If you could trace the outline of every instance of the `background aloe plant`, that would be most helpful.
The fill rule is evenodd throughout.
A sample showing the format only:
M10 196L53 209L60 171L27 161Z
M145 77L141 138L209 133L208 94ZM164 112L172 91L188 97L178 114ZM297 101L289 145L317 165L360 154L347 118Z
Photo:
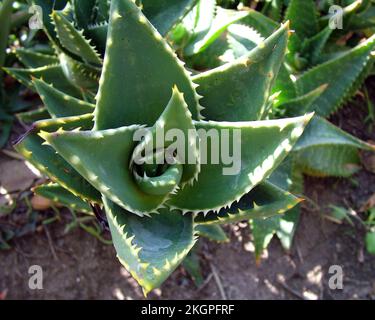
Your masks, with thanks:
M98 2L91 6L92 10L82 10L75 1L56 11L46 4L45 11L51 10L52 24L45 20L45 27L57 55L34 57L33 52L19 51L19 56L31 69L7 69L10 73L38 92L52 119L38 121L16 145L16 149L55 183L39 186L35 192L86 211L93 207L97 213L103 205L119 259L140 284L146 293L160 285L187 255L200 235L217 234L218 225L256 218L279 216L296 205L301 200L274 184L275 178L267 179L287 155L302 133L312 115L277 120L266 120L269 107L269 96L286 52L289 25L284 25L242 56L218 68L192 75L185 67L162 36L180 20L195 1L189 1L165 8L166 2L141 2L139 7L130 0L113 0L105 20L88 21L82 32L77 31L79 13L98 12ZM176 163L160 170L147 167L137 167L131 160L148 142L135 143L132 136L143 124L155 133L156 128L189 130L214 129L241 130L242 164L240 173L235 176L222 176L223 163L216 165L198 163L199 143L193 143L198 137L185 141L197 159L194 165ZM106 47L101 49L92 46L85 38L85 33L102 27L107 31ZM47 62L47 67L33 64L42 61Z
M274 92L281 90L281 94L274 104L276 114L287 115L297 115L301 112L314 111L318 115L311 124L302 139L304 145L298 145L294 150L292 160L302 173L317 176L329 176L348 177L360 169L360 161L358 150L373 150L375 148L347 134L323 119L338 111L356 92L370 73L373 67L373 58L371 53L374 48L374 36L358 44L351 48L346 41L342 46L337 45L339 39L349 33L360 29L355 26L360 15L369 13L372 9L372 1L354 1L329 3L329 5L336 4L346 6L343 9L344 13L343 30L332 30L328 25L328 11L319 18L319 13L313 1L295 1L291 0L286 8L285 19L290 19L292 27L295 31L288 46L289 52L282 75L276 83ZM268 234L280 229L271 226L268 230ZM363 29L371 26L371 22L367 19L368 25L362 25ZM309 18L302 21L301 17L309 15ZM293 235L294 227L289 234L290 239ZM296 81L284 81L292 78ZM328 10L328 2L324 9Z
M372 1L333 1L321 4L321 13L313 0L302 1L291 0L289 1L272 1L263 4L262 13L245 7L242 11L216 9L216 1L201 1L201 11L199 6L176 27L171 34L170 38L180 56L184 58L190 67L197 70L205 70L217 67L245 55L273 32L278 25L277 21L289 20L293 31L288 46L288 53L272 89L273 94L263 115L264 118L276 118L301 115L307 112L315 112L316 116L291 154L274 174L272 178L279 186L299 194L303 193L303 175L347 177L360 170L359 150L373 151L374 147L348 134L324 119L335 113L354 95L373 68L374 36L359 44L355 37L353 43L345 42L342 46L337 45L338 39L345 38L347 34L371 28L371 20L366 20L367 24L358 25L360 15L371 15L373 7ZM290 249L299 214L298 208L294 208L287 215L266 220L253 220L251 224L258 261L262 252L275 234L280 238L284 247ZM343 30L332 30L329 26L329 7L333 4L342 5L344 14ZM221 11L228 19L216 19L230 22L219 25L215 18ZM201 26L206 26L202 36ZM210 32L212 28L220 31ZM373 34L368 29L367 34Z
M16 83L5 75L2 68L13 64L16 60L14 56L9 51L9 46L18 45L21 43L25 46L31 45L33 41L33 34L26 38L20 37L23 33L22 27L29 17L28 8L22 1L15 1L5 0L0 2L0 150L7 143L14 121L14 114L29 108L32 106L27 100L26 102L21 92L21 86Z

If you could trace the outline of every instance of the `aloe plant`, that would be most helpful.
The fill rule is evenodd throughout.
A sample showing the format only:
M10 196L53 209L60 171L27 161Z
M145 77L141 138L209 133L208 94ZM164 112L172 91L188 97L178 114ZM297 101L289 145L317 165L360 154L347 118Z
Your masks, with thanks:
M5 107L6 101L5 94L3 86L3 74L2 67L4 66L6 58L6 49L8 45L8 39L10 31L12 10L13 1L7 0L0 3L0 123L1 127L0 132L0 149L5 144L9 135L12 124L12 117L6 112Z
M368 10L371 6L370 1L350 1L344 9L344 30L331 30L328 25L328 20L324 15L319 22L317 10L313 1L299 1L291 0L286 11L286 19L290 19L292 27L295 31L288 46L289 52L286 63L274 88L274 93L281 92L274 104L275 115L284 115L294 116L313 110L317 115L311 123L299 143L294 149L290 160L299 172L315 176L326 177L326 176L349 177L361 168L361 164L358 150L375 151L374 146L361 141L334 126L323 118L328 117L336 112L354 95L373 68L373 62L372 52L375 46L375 40L374 36L352 48L348 47L340 48L334 45L332 40L349 31L361 10ZM263 248L267 245L270 234L277 234L288 250L299 218L295 213L295 219L287 223L290 232L283 231L277 222L272 226L264 226L260 239L264 238ZM298 193L303 193L303 183L298 190L293 190ZM263 221L256 221L255 224L264 225ZM310 18L301 19L310 13Z
M20 79L27 74L29 85L38 92L52 119L37 121L15 147L31 163L50 178L53 183L38 187L35 191L45 196L87 211L92 207L97 211L104 209L119 260L143 288L145 293L160 285L185 258L200 236L217 236L218 225L245 220L278 216L295 206L300 199L272 183L268 178L288 154L299 138L311 118L311 114L293 118L264 121L271 90L285 55L288 37L288 24L284 24L247 54L221 67L194 75L187 70L158 30L158 22L166 22L163 14L176 6L166 7L163 1L147 10L147 0L137 4L130 0L111 0L106 45L102 56L77 33L64 38L61 33L72 29L67 25L59 29L59 24L68 20L69 5L62 11L52 11L57 35L54 39L52 29L48 30L57 54L72 58L73 52L67 55L68 48L81 52L79 64L100 69L99 59L104 59L95 101L87 98L88 87L79 86L73 76L65 81L74 80L74 86L62 88L55 74L65 75L59 64L51 74L51 67L47 70L9 71ZM200 162L201 146L198 131L219 130L225 129L232 138L238 129L241 135L241 169L237 175L223 175L222 171L226 165L221 159L218 164ZM184 132L186 151L195 159L188 163L177 161L161 166L135 164L134 159L155 139L156 129L178 129ZM152 138L134 142L134 134L145 126ZM170 27L184 15L187 6L185 1L184 10L170 11L173 23L167 23ZM85 81L91 76L80 69L75 75ZM156 149L151 157L163 156L165 151ZM151 12L164 12L154 17ZM231 139L230 151L235 147ZM165 141L167 148L172 143Z
M170 38L180 56L186 60L190 68L198 70L207 70L227 64L245 55L271 35L278 25L278 21L290 21L293 32L288 45L288 51L272 90L273 94L263 114L264 119L271 119L289 116L296 116L311 112L317 113L301 139L288 157L270 178L273 183L296 194L303 194L303 174L307 174L322 177L330 176L349 177L361 168L360 163L359 150L375 151L375 147L348 134L324 119L338 111L355 93L372 70L373 66L372 52L375 46L374 35L353 47L335 45L340 37L359 28L354 27L360 15L370 15L374 4L370 1L327 1L321 9L324 13L320 14L314 0L301 1L297 0L283 1L275 0L262 4L262 13L246 8L241 11L218 9L228 17L236 17L227 24L222 25L215 23L217 9L215 1L199 1L204 4L204 9L191 12L171 33ZM298 221L299 210L296 206L283 217L276 217L266 220L252 220L251 224L258 262L262 252L275 234L279 237L284 247L289 251ZM329 28L329 6L335 4L343 5L344 19L344 30L333 30ZM371 27L371 21L362 19L364 28ZM200 26L205 26L206 31L202 34ZM212 28L221 32L212 33ZM199 49L191 52L190 47ZM369 24L365 26L366 20Z
M89 102L93 102L98 88L98 82L102 66L108 29L109 9L110 1L106 0L71 1L65 0L57 2L50 0L30 0L29 3L42 7L44 28L54 50L54 55L36 53L32 50L18 49L16 53L19 59L28 69L7 69L9 73L31 89L35 89L31 80L33 77L42 78L49 82L54 82L57 89L75 97L84 99ZM165 34L193 6L194 0L181 1L176 4L170 1L174 5L167 6L169 1L158 1L140 0L138 3L161 34ZM159 9L166 8L166 10Z
M14 115L31 107L30 102L25 101L20 94L21 86L10 81L10 77L3 72L3 67L12 65L17 60L14 56L8 52L12 46L18 43L22 43L23 45L27 45L33 41L32 36L28 37L26 40L18 38L22 32L23 26L29 17L28 8L22 1L15 1L5 0L0 2L0 148L3 148L7 142L11 132L14 121Z

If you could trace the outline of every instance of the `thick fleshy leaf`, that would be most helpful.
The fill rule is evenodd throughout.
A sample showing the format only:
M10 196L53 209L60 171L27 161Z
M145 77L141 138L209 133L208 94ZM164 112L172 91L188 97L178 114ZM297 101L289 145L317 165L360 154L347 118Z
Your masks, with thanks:
M201 112L208 120L223 121L244 121L257 120L261 117L268 99L272 85L281 65L283 57L285 53L288 35L288 26L284 25L270 37L260 44L246 55L233 62L207 72L205 72L193 77L193 81L199 85L197 89L198 93L203 96L200 102L205 109ZM227 91L230 86L231 90Z
M73 0L72 3L73 4L75 20L79 28L83 29L85 28L92 23L93 11L97 1L95 0Z
M195 223L202 225L229 224L256 218L266 218L276 216L280 216L287 211L291 209L301 201L299 199L288 192L283 190L269 182L263 182L241 198L238 202L234 204L228 209L221 209L218 213L210 212L206 216L200 215L195 218Z
M372 4L365 10L359 13L355 14L352 15L350 19L350 23L348 27L351 30L364 30L368 29L373 28L375 27L375 6Z
M270 0L265 3L263 8L262 9L262 13L266 15L275 21L280 21L282 17L283 6L285 1L283 0Z
M85 62L89 64L96 65L100 66L102 63L101 59L96 50L91 46L89 42L84 36L82 31L76 30L72 23L66 18L62 12L57 11L53 11L52 16L54 23L56 27L56 31L61 45L67 50L73 54L80 58Z
M87 35L91 38L96 47L101 54L104 55L106 45L106 41L108 32L108 24L109 23L105 22L104 23L92 25L88 26L87 30L86 31Z
M201 212L218 211L222 208L229 206L251 190L270 175L286 156L303 132L304 128L311 118L311 114L300 118L254 122L225 123L215 122L197 122L196 127L201 140L201 154L205 152L206 147L214 151L208 153L206 162L201 156L201 170L198 181L192 186L187 186L171 197L168 204L175 208L185 211ZM224 162L230 163L230 161L223 161L223 156L229 152L222 147L228 144L233 156L231 164L224 164ZM210 135L210 130L219 143L214 143ZM227 139L223 143L223 129L227 132ZM203 142L203 134L206 134L208 144ZM220 159L214 159L218 154Z
M188 38L184 41L189 43L197 38L202 37L207 34L211 26L215 16L216 0L199 0L196 5L186 16L181 23L179 30L183 30L188 35L184 35L183 38Z
M6 58L6 51L8 44L9 39L9 35L11 28L11 21L13 9L13 1L11 0L4 0L6 1L2 1L0 8L0 19L1 23L0 38L0 75L2 75L2 71L1 69L4 65Z
M207 238L212 241L224 243L222 242L228 242L230 241L224 230L218 225L204 225L203 224L196 226L196 228L195 229L199 236Z
M250 51L260 44L264 41L264 37L263 37L254 29L245 25L239 24L233 24L228 27L227 37L230 49L235 59L239 58L245 55Z
M193 70L200 70L204 71L216 68L230 61L234 60L232 53L228 58L227 52L230 50L226 36L224 34L218 38L205 50L195 55L189 57L185 57L184 60L189 68Z
M183 149L183 154L177 154L179 162L183 164L183 170L181 180L182 185L186 183L191 182L196 179L200 170L198 145L197 141L198 137L192 118L192 116L188 109L186 102L184 101L183 94L179 92L176 86L172 91L172 97L163 113L159 118L155 125L151 129L150 134L153 139L145 139L145 141L139 144L134 152L133 156L139 156L142 151L147 150L153 150L162 148L167 149L173 145L171 144L176 144L177 149L173 151L178 153L179 149ZM167 140L167 135L178 128L178 136L171 137ZM154 185L159 179L157 176L152 182ZM164 181L163 176L160 175L160 182ZM158 147L161 142L163 142L162 146ZM158 141L161 137L163 141ZM176 186L172 186L172 191ZM160 188L160 185L155 187ZM180 135L182 132L183 136Z
M314 117L306 129L304 134L292 150L296 153L295 157L297 162L305 173L318 176L333 176L346 177L351 175L360 169L360 159L358 149L369 151L375 151L375 146L364 142L357 138L347 133L320 117Z
M45 184L37 186L33 190L36 194L60 204L77 211L82 212L88 213L92 213L92 210L89 204L66 189L57 184L49 183L51 184Z
M60 65L61 63L61 68L66 78L74 85L78 88L84 91L92 91L95 95L98 89L100 75L101 71L100 69L80 62L72 58L66 54L61 52L59 55Z
M198 33L184 50L184 54L187 56L191 56L199 53L203 51L211 44L232 24L239 21L247 15L247 11L239 11L223 9L217 6L216 11L216 15L212 22L211 26L206 32L202 32Z
M131 126L115 129L111 129L100 131L72 132L43 133L43 138L51 144L55 150L87 180L99 191L117 204L123 208L141 216L148 213L157 210L165 200L166 195L153 195L142 192L133 176L133 172L129 168L132 156L136 143L133 138L136 131L142 128L139 126Z
M294 83L291 78L291 75L286 66L284 62L280 68L280 70L274 84L272 88L272 94L277 94L277 101L274 102L274 105L277 106L290 100L292 100L296 98L296 88Z
M145 294L157 287L169 276L182 261L195 244L193 219L191 215L182 215L178 212L171 212L164 208L159 214L155 215L151 218L145 217L141 218L122 209L112 202L104 198L103 200L114 244L119 260L138 282L142 287Z
M108 22L110 13L110 4L111 0L98 0L97 3L98 11L98 15L96 19L96 23L99 23Z
M26 86L33 90L35 90L32 82L32 78L42 78L45 82L50 83L55 83L56 88L68 94L76 97L80 97L81 95L78 89L72 84L69 81L65 76L63 71L60 65L51 65L43 67L30 69L8 68L4 68L4 70L21 83Z
M295 116L302 115L309 111L309 110L314 109L313 105L320 95L327 89L328 85L325 84L304 95L299 96L295 98L289 99L286 101L284 101L286 97L281 92L283 104L278 102L277 107L284 115L289 116ZM279 81L282 79L278 79L278 83ZM279 96L276 98L279 99ZM278 88L281 89L283 88Z
M141 127L136 125L122 128L87 132L68 132L46 133L42 135L56 150L69 163L96 188L103 194L121 207L141 216L157 210L165 201L171 192L181 183L187 182L195 178L199 171L199 162L196 158L195 164L184 164L181 171L181 165L172 166L171 169L176 169L176 174L169 169L157 177L139 176L134 167L133 160L145 147L149 139L145 137L146 142L137 144L135 137L135 132L141 133ZM190 138L191 131L195 132L191 117L181 93L175 88L170 102L153 129L165 130L166 135L169 130L178 128L183 131L186 140L184 144L187 155L194 154L197 159L198 155L196 143L196 133ZM155 149L158 145L154 144L151 150ZM188 163L184 158L182 163ZM173 188L166 188L171 184ZM170 143L163 146L168 147Z
M57 59L56 56L44 54L42 53L36 52L33 50L21 48L15 50L15 52L18 59L28 68L38 68L43 67L49 65L55 65L59 63L58 57Z
M96 190L80 175L59 155L49 146L44 144L44 140L38 135L43 131L54 132L61 128L68 130L73 130L79 127L90 129L93 124L93 119L92 115L84 115L86 116L55 119L49 120L43 120L35 123L30 131L15 145L15 149L40 171L46 174L52 181L56 182L76 195L90 201L99 202L101 201L100 193Z
M316 115L310 122L306 128L303 135L298 141L294 147L293 151L297 152L308 148L320 146L328 146L326 147L337 145L345 146L370 151L375 151L375 146L367 143L345 132L328 121Z
M100 130L135 124L143 124L151 126L155 123L169 101L171 88L176 85L183 94L194 119L198 119L198 106L197 97L188 73L168 45L157 32L134 3L130 0L113 0L111 6L111 14L105 61L97 100L96 119L96 128Z
M308 111L315 111L317 114L325 117L333 113L349 98L355 93L363 78L367 73L373 64L373 58L371 54L375 47L375 36L373 36L345 54L335 59L329 61L323 64L319 65L305 73L297 79L296 83L299 95L303 95L315 89L324 84L328 84L328 88L323 92L321 96L317 98Z
M295 231L299 220L299 209L296 207L286 213L282 218L278 217L273 217L265 219L255 219L251 220L250 224L253 237L253 241L255 249L255 256L258 263L260 262L261 256L263 252L269 245L275 233L280 240L285 250L290 250L292 243Z
M247 16L241 20L241 24L243 24L251 27L258 31L263 37L269 37L279 26L279 24L256 10L250 9L247 12Z
M333 31L334 30L329 27L327 27L312 37L310 38L305 40L302 46L301 55L308 58L309 62L309 65L312 66L318 63L320 58L320 56L327 42Z
M139 3L145 15L151 22L155 27L161 35L166 35L176 23L178 23L194 5L198 0L138 0Z
M253 242L255 249L255 255L257 263L259 264L261 256L264 251L270 243L276 231L279 226L279 221L278 217L272 217L265 219L254 219L250 221L250 225L253 237Z
M299 152L297 157L296 155L297 162L301 167L304 173L314 176L323 177L331 176L342 177L349 177L361 169L361 163L358 148L348 147L340 145L332 145L330 146L319 146L305 149Z
M317 14L316 6L313 0L290 0L286 14L285 20L290 20L291 24L291 28L295 31L299 38L304 39L309 38L317 34L319 26L318 25Z
M255 248L255 254L257 262L259 263L263 252L269 244L273 236L276 235L280 240L282 245L285 250L290 250L296 229L299 221L300 211L300 205L296 205L281 216L275 216L268 219L254 219L250 220L250 224L253 231L253 240ZM272 183L295 194L303 194L303 176L301 170L296 164L293 156L289 155L277 169L273 173L269 179Z
M95 106L82 100L72 97L54 88L42 80L34 79L33 82L35 88L43 102L49 113L53 117L63 117L76 116L91 113L94 111Z
M182 264L183 267L192 278L196 286L199 287L203 282L203 277L200 264L200 258L198 254L198 248L196 245L189 253L183 261Z
M16 114L17 119L22 122L28 124L30 124L40 120L51 118L49 113L45 107L40 107L34 110L23 112Z

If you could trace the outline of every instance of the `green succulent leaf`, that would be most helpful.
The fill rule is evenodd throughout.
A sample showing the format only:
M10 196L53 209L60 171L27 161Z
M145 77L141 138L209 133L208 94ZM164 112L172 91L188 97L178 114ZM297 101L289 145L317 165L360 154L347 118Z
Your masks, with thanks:
M28 69L12 68L4 68L4 70L21 83L26 86L35 91L35 89L32 82L32 78L38 78L43 80L48 83L54 83L56 88L61 91L67 94L71 95L75 97L81 97L80 91L73 85L69 81L66 77L60 65L49 65L44 67Z
M316 176L329 176L348 177L359 170L361 163L358 149L369 151L375 151L375 146L364 142L357 138L347 133L320 117L314 117L306 129L303 135L294 148L295 157L297 162L305 173Z
M97 12L96 23L99 23L108 22L109 18L110 6L110 1L112 0L97 0Z
M166 35L172 28L175 25L189 12L197 1L198 0L137 0L143 11L145 15L155 27L162 36Z
M218 225L197 225L195 229L199 236L201 236L207 238L212 241L224 243L222 242L229 242L229 238L228 237L222 228Z
M290 0L286 13L285 20L290 20L291 24L291 28L295 31L296 35L301 39L309 38L314 36L318 33L319 27L317 19L318 15L315 4L313 0Z
M304 114L310 110L313 110L317 107L314 107L315 102L322 94L326 90L329 85L325 84L308 93L304 95L293 98L283 102L285 103L278 104L277 108L282 111L285 115L290 116L295 116ZM282 96L281 100L285 100L285 96ZM279 81L282 79L278 79ZM279 99L279 97L276 98Z
M278 217L273 217L265 219L255 219L251 220L250 224L253 237L253 241L255 249L255 256L258 263L260 262L261 256L270 243L274 235L277 235L281 242L283 246L286 250L290 250L292 243L297 224L299 220L299 208L297 207L288 211L282 218Z
M305 149L320 146L325 146L327 147L337 145L355 148L364 150L369 151L375 151L375 146L367 143L345 132L325 119L315 115L306 128L303 135L298 141L294 147L293 151L297 152Z
M241 24L247 25L247 26L251 27L256 30L264 37L269 37L279 26L279 24L256 10L250 9L247 12L247 16L241 20Z
M109 23L105 22L100 24L89 25L86 30L87 35L91 38L96 47L100 53L104 54L108 32L108 24Z
M142 216L158 209L165 201L171 192L181 183L185 183L195 178L199 171L199 164L197 158L193 163L182 166L176 164L159 176L153 178L147 171L142 178L135 169L133 160L149 143L146 136L146 142L137 144L134 138L136 133L142 127L134 125L132 126L98 131L84 132L71 132L43 133L43 138L54 147L56 151L96 188L103 194L121 207ZM178 128L184 132L187 140L185 144L187 155L192 154L198 156L196 143L190 143L191 139L196 140L196 134L192 137L187 134L189 129L195 131L191 116L181 94L176 88L168 105L153 129L168 131L172 128ZM168 149L168 143L164 145Z
M148 139L146 138L144 142L139 144L133 154L133 158L140 155L141 151L150 149L152 150L162 148L169 149L176 140L166 141L166 137L163 137L162 146L158 147L158 136L170 132L178 127L179 133L183 133L183 140L177 141L178 147L184 147L184 158L177 159L185 165L181 166L184 169L180 178L182 185L186 183L191 183L196 179L200 171L198 143L197 142L198 136L192 118L191 114L184 99L183 94L179 92L176 86L172 91L172 95L171 99L163 113L159 118L155 125L151 129L150 134L152 135L152 139ZM159 181L158 180L157 176L153 182ZM172 191L177 185L172 186ZM160 189L160 185L156 187Z
M251 191L242 197L238 202L234 204L228 209L221 209L218 213L210 212L205 216L200 215L196 217L195 222L200 225L210 225L236 223L239 222L257 218L267 218L281 215L292 208L300 202L298 198L286 191L269 182L265 181L257 186Z
M92 67L86 64L80 62L61 52L59 55L59 58L62 70L65 76L72 84L78 88L83 91L89 91L95 94L98 89L100 74L100 69Z
M228 27L227 37L230 49L235 59L239 58L249 53L249 52L260 44L264 42L264 38L254 29L245 25L239 24L233 24Z
M229 58L227 54L230 49L227 39L224 34L218 38L206 49L198 54L188 57L184 57L184 60L189 68L195 70L200 70L204 71L216 68L230 61L234 60L230 55Z
M183 259L182 265L192 278L196 286L198 287L203 284L203 277L200 264L200 258L197 252L198 250L196 245L189 253L184 260Z
M58 184L52 183L48 183L50 184L45 184L37 186L33 190L36 194L60 204L77 211L87 213L92 213L92 210L89 204L66 189L62 187Z
M136 142L133 139L135 132L141 129L141 126L132 126L100 131L92 131L72 132L66 131L55 133L45 133L41 136L52 145L54 149L88 181L98 190L103 194L123 208L141 216L157 209L165 200L166 195L153 195L142 192L134 179L132 171L129 168L133 151L136 146Z
M39 136L42 131L47 132L54 132L61 128L68 130L73 130L79 127L90 129L93 124L93 119L92 115L85 115L85 116L45 120L40 121L35 123L30 131L15 145L15 149L40 171L46 174L53 181L58 183L65 188L69 190L74 194L84 199L99 203L101 200L101 195L59 155L49 146L44 144L44 140Z
M150 218L146 217L141 218L122 209L108 199L104 198L103 200L113 240L119 260L138 282L143 288L145 294L157 287L166 279L183 260L194 245L196 241L194 234L194 227L192 215L182 215L178 212L163 209L160 214L154 215Z
M274 106L277 107L279 105L291 100L295 99L297 94L295 84L291 77L291 75L285 63L283 63L280 68L280 70L274 84L272 88L272 94L276 94L277 98L274 102Z
M247 15L247 11L238 11L223 9L219 7L216 10L216 15L212 22L211 26L207 31L207 33L201 32L195 36L191 42L185 47L184 51L184 55L191 56L199 53L203 51L211 44L232 24L241 20Z
M188 13L179 26L181 31L183 30L184 37L188 37L185 40L188 44L198 38L202 38L208 33L213 21L215 17L216 4L216 0L199 0L194 8Z
M193 81L199 85L197 89L198 93L203 96L200 102L205 109L201 113L208 119L218 121L243 121L256 120L260 119L264 110L274 79L278 72L285 52L288 35L288 26L284 25L280 29L250 52L233 62L209 71L205 72L193 77ZM231 88L229 93L227 87Z
M6 1L2 1L0 8L0 19L1 23L0 38L0 75L2 75L2 71L1 69L4 65L6 58L6 49L8 45L9 38L9 34L11 29L11 20L13 9L13 0L4 0Z
M262 253L268 246L274 235L275 235L279 238L284 249L290 251L295 232L299 221L300 213L300 204L288 209L284 215L280 216L275 216L268 218L260 218L251 219L250 221L255 249L255 256L258 263L260 263ZM293 156L289 155L278 168L274 171L269 179L269 181L278 186L295 194L303 194L303 177L301 169L297 164Z
M66 18L62 12L57 11L53 11L52 16L54 23L56 27L56 31L61 44L63 48L64 48L76 56L79 57L86 63L100 66L102 63L101 59L98 53L95 48L91 46L88 40L84 38L83 31L76 30L72 23Z
M312 66L317 64L318 63L323 50L333 31L334 30L329 27L327 27L312 37L304 41L302 46L301 55L305 57L308 57L309 63Z
M170 89L176 85L183 92L190 111L195 119L199 117L197 96L189 76L178 59L167 44L148 21L136 5L130 0L113 0L111 6L111 14L105 61L97 101L96 118L96 128L100 130L135 124L153 125L162 113L170 98ZM148 58L144 58L145 52Z
M213 122L197 122L196 127L199 135L201 128L206 135L208 148L212 147L212 140L209 136L211 131L220 142L213 145L214 153L208 152L207 161L201 160L201 170L198 181L191 186L186 186L175 195L172 195L168 203L172 207L185 211L200 212L218 211L222 208L229 206L251 190L270 175L286 156L302 133L305 126L311 118L311 114L300 118L254 122L227 123ZM217 133L227 129L231 151L235 147L241 148L241 160L237 159L233 165L240 164L238 168L234 166L230 169L224 164L223 159L214 159L215 154L225 154L225 150L220 148L223 137ZM237 135L241 135L240 144L237 138L233 138ZM237 174L233 175L232 171L239 169ZM238 150L234 150L232 154L237 154ZM202 144L202 135L201 140L201 148L205 148ZM213 164L217 160L219 164Z
M23 112L16 114L17 119L22 122L28 124L36 122L40 120L47 119L51 116L45 107L40 107L34 110Z
M300 77L296 81L297 90L300 95L304 95L320 86L329 83L328 88L317 98L308 111L314 111L319 115L324 117L329 115L336 111L345 101L353 95L361 83L361 81L373 64L373 58L371 54L375 46L375 35L348 52L339 57L317 66L306 72Z
M76 23L79 28L84 29L89 25L92 23L93 14L94 14L93 10L97 1L95 0L72 0L72 4L74 9L74 14Z
M363 12L358 13L351 16L350 23L348 27L351 30L364 30L375 27L375 7L372 3L372 5L368 7L368 9L363 11Z
M253 238L253 242L255 249L255 255L257 263L259 263L262 255L264 251L270 243L276 231L279 226L279 220L277 216L272 218L268 218L263 220L259 219L254 219L250 221L250 226L252 233Z
M89 103L79 99L75 98L64 93L56 89L52 86L41 80L35 79L34 78L33 83L35 88L43 102L49 113L53 118L76 116L91 113L94 111L95 106Z
M358 148L346 147L339 145L334 145L332 146L318 146L313 148L309 148L298 152L297 162L305 173L313 176L324 177L330 176L343 177L349 177L361 169L359 153Z
M40 68L49 65L55 65L59 63L59 61L57 57L52 55L43 54L43 53L36 52L33 50L21 48L19 48L15 50L15 51L17 58L28 68Z

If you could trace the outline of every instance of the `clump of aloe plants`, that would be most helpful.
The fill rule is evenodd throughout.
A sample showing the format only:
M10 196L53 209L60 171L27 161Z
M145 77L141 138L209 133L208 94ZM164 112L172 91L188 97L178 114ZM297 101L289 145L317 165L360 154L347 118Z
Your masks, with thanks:
M111 0L106 35L106 45L101 54L88 41L83 41L85 32L75 32L79 15L93 10L79 11L78 3L69 4L61 11L51 11L55 27L47 30L56 53L54 66L39 70L7 70L18 78L27 81L39 94L52 119L39 120L16 145L16 149L32 164L51 179L52 183L37 187L36 192L60 202L86 211L105 212L119 260L143 288L145 293L159 286L184 259L200 237L219 225L257 218L279 216L296 205L300 199L273 183L269 178L290 152L311 119L311 114L293 118L268 120L270 93L283 61L288 41L288 24L284 24L242 56L220 67L208 71L193 74L186 69L163 36L183 17L195 1L184 1L182 6L164 6L158 2L122 0ZM223 174L228 164L220 157L214 161L210 151L203 162L201 132L226 132L227 139L220 133L217 151L221 154L240 148L239 170L233 174ZM183 148L168 152L175 141L162 134L162 148L147 147L157 140L159 129L166 133L175 130L182 132ZM162 159L161 163L135 162L139 158L155 160ZM142 139L134 139L139 132L148 132ZM207 145L212 146L214 139L208 136ZM100 74L98 89L93 85ZM183 154L189 155L191 161L184 161ZM69 85L61 88L61 78ZM168 156L172 157L171 161L164 162Z
M320 3L320 9L313 0L272 1L258 4L261 8L261 12L243 6L239 11L218 8L215 0L198 2L198 6L176 26L170 34L170 40L180 56L185 59L190 68L200 71L205 71L231 63L247 54L271 35L282 21L290 21L292 33L288 43L288 50L272 88L272 94L263 115L264 119L276 119L285 117L302 115L308 112L315 112L315 116L290 154L274 172L270 178L273 183L296 194L303 194L303 174L321 177L333 176L338 177L348 177L360 170L361 164L359 150L374 151L374 146L358 139L345 132L325 119L337 112L343 105L353 97L367 76L372 73L374 61L372 53L375 46L375 38L372 34L371 14L374 4L370 1L327 1ZM278 236L286 249L290 250L299 217L299 207L297 206L283 215L264 220L254 219L250 221L257 259L259 260L263 250L267 247L274 234ZM335 29L329 11L330 5L342 5L343 29ZM343 41L353 34L360 35L349 41ZM227 0L225 7L231 4ZM362 34L370 35L367 39ZM224 15L227 19L218 18Z

